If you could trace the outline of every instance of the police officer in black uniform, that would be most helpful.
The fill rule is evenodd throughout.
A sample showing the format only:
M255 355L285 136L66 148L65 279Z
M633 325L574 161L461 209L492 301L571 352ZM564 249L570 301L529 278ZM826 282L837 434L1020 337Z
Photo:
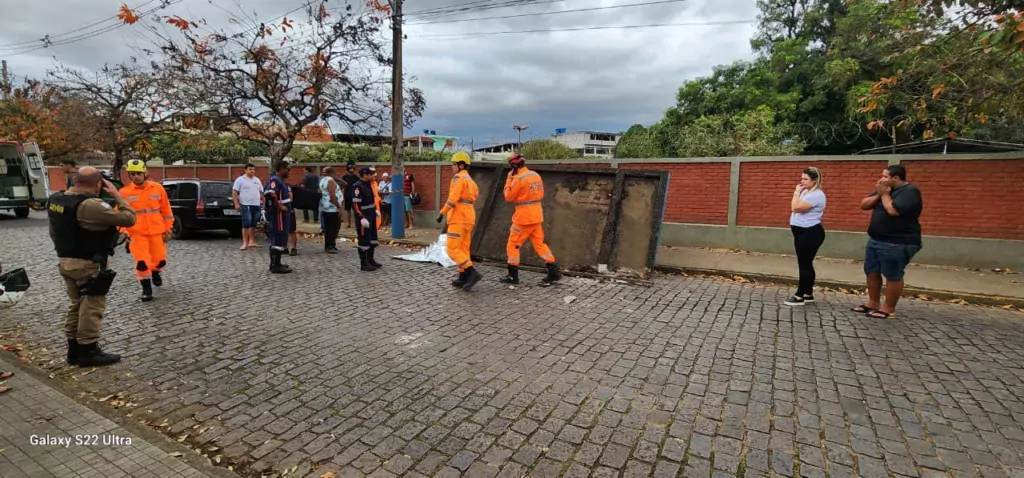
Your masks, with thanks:
M76 174L73 186L66 191L57 192L50 196L47 203L50 232L59 260L59 272L66 284L69 308L65 318L65 331L68 341L67 364L83 367L111 365L120 361L120 356L103 352L98 345L103 312L105 312L107 295L116 274L106 266L108 257L113 254L119 236L118 227L132 227L136 222L136 214L115 186L103 178L95 167L83 167ZM98 197L103 190L116 200L117 210Z
M374 189L372 185L373 172L371 168L365 167L360 170L360 180L354 183L352 187L352 201L357 223L358 250L361 264L360 271L375 271L382 266L374 260L374 252L379 243L378 241L377 220L379 216L379 212L376 207Z

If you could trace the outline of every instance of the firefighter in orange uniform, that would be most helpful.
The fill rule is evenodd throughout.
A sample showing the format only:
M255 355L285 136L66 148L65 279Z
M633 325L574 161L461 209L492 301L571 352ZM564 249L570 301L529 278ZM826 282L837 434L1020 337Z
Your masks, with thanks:
M374 202L376 209L376 227L379 231L382 222L381 201L381 197L379 193L379 184L377 180L376 169L371 166L370 169L372 173L371 185L374 196Z
M515 152L508 160L512 170L507 176L504 188L504 195L506 202L513 203L515 208L506 249L507 257L508 275L499 281L511 284L519 284L518 270L520 262L520 248L528 239L536 253L546 264L547 274L540 285L549 285L559 280L561 275L553 253L544 241L542 201L544 197L543 183L539 173L527 169L524 157Z
M436 220L439 224L447 214L448 228L446 243L446 249L449 256L457 265L459 272L458 278L452 282L453 286L459 287L468 292L481 280L482 276L473 266L470 255L471 240L476 218L474 204L479 195L478 187L470 176L468 169L471 159L466 152L457 152L451 159L454 175L451 181L448 198Z
M147 170L144 161L137 159L129 160L126 169L132 182L121 188L120 193L135 211L137 216L136 224L121 231L127 233L129 240L129 250L135 261L136 274L142 288L142 301L147 302L153 300L153 286L161 287L162 283L161 273L167 265L167 255L166 244L170 239L174 220L166 191L162 185L147 178Z

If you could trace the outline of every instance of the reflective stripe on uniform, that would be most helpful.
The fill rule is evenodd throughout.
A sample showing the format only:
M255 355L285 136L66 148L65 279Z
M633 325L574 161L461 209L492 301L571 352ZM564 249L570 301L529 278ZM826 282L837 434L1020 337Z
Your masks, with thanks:
M519 228L514 225L512 226L511 227L511 231L515 233L520 233L521 231Z
M459 203L472 205L473 203L473 201L465 199L461 199L457 201L459 202Z
M354 203L361 203L362 201L362 199L357 197L355 198L353 198L352 201Z
M515 179L523 179L536 176L539 176L538 173L532 171L528 173L521 176L519 176Z
M360 206L360 209L363 210L367 210L374 209L375 207L375 205L371 204L370 205Z
M551 254L545 254L541 256L540 257L546 261L549 259L553 259L551 258L555 257Z
M155 213L159 213L161 209L157 208L152 208L150 209L141 209L135 210L136 215L141 214Z
M455 204L450 201L446 201L445 205L451 208L454 208L455 206Z
M515 205L516 207L534 204L543 202L541 201L543 200L529 200L531 201L517 202Z
M291 202L293 200L290 198L286 199L285 199L281 201L280 200L281 204L286 204Z
M446 235L449 237L457 238L461 238L461 235L460 235L456 233L452 233L450 232Z
M464 261L458 264L457 263L457 267L462 267L466 264L470 262L470 260L468 259Z
M174 218L174 216L164 216L164 219L167 220L173 220Z

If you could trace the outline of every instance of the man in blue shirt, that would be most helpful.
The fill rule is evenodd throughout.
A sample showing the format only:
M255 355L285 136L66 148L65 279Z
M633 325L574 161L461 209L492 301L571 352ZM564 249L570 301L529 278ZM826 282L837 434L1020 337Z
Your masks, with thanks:
M289 273L293 270L281 262L283 254L287 251L291 226L294 216L292 208L292 201L289 186L284 182L289 176L290 165L284 161L278 161L274 166L274 172L270 178L264 191L266 201L267 231L270 255L270 272L275 273Z

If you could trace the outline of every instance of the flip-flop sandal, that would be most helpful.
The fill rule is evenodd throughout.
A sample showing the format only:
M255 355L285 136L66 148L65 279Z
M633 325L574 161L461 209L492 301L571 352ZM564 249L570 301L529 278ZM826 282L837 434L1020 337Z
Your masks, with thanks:
M0 372L0 380L5 380L10 378L14 376L14 372Z
M895 318L895 313L891 314L880 310L873 310L867 314L869 317L881 319L886 319Z
M864 304L858 306L851 309L852 311L863 314L869 314L875 311L876 309L871 308L867 306Z
M11 390L11 388L9 387L0 387L0 395L1 395Z

